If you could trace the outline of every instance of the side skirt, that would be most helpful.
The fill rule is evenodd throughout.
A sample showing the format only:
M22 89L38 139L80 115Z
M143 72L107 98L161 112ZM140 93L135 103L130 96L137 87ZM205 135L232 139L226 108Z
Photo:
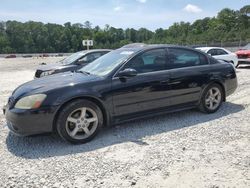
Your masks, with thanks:
M113 117L113 120L112 125L120 124L123 123L144 118L151 118L153 117L162 115L174 112L176 112L191 109L198 107L193 103L191 104L179 105L177 106L165 108L152 110L144 112L133 114L125 115L123 116Z

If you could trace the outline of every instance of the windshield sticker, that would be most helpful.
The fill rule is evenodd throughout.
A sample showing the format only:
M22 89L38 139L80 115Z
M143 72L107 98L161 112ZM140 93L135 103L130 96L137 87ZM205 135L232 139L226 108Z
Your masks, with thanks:
M134 53L133 51L124 51L119 54L123 55L130 55Z

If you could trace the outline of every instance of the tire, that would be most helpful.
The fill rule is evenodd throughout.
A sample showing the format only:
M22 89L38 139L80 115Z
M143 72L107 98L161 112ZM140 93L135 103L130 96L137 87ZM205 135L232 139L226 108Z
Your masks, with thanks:
M223 90L221 86L217 84L211 84L205 89L201 97L201 100L199 106L199 110L205 113L213 113L217 111L220 107L222 104L224 96L224 94ZM212 93L214 95L211 95L211 91ZM218 91L218 95L217 93Z
M90 141L96 136L103 124L103 115L101 109L94 103L88 100L78 99L80 100L75 100L65 106L59 113L56 123L56 129L59 135L65 140L69 142L74 144L78 144L85 143Z

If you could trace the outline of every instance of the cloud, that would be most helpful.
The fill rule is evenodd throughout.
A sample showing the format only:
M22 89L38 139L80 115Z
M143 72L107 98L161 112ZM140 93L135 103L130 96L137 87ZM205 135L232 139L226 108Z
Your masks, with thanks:
M123 8L120 6L116 6L118 7L114 7L114 11L117 12L121 11Z
M189 4L188 4L182 9L185 11L191 13L199 13L203 11L202 9L195 5Z
M135 0L138 2L142 3L146 3L148 1L146 0Z

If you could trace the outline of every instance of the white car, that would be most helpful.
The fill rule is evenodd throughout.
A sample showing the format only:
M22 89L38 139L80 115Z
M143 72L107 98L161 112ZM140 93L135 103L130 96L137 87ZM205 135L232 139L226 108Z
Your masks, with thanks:
M211 55L212 56L216 59L223 60L227 61L231 63L236 67L238 63L238 58L236 54L226 49L218 47L198 47L200 48L195 48L202 51L206 53Z

